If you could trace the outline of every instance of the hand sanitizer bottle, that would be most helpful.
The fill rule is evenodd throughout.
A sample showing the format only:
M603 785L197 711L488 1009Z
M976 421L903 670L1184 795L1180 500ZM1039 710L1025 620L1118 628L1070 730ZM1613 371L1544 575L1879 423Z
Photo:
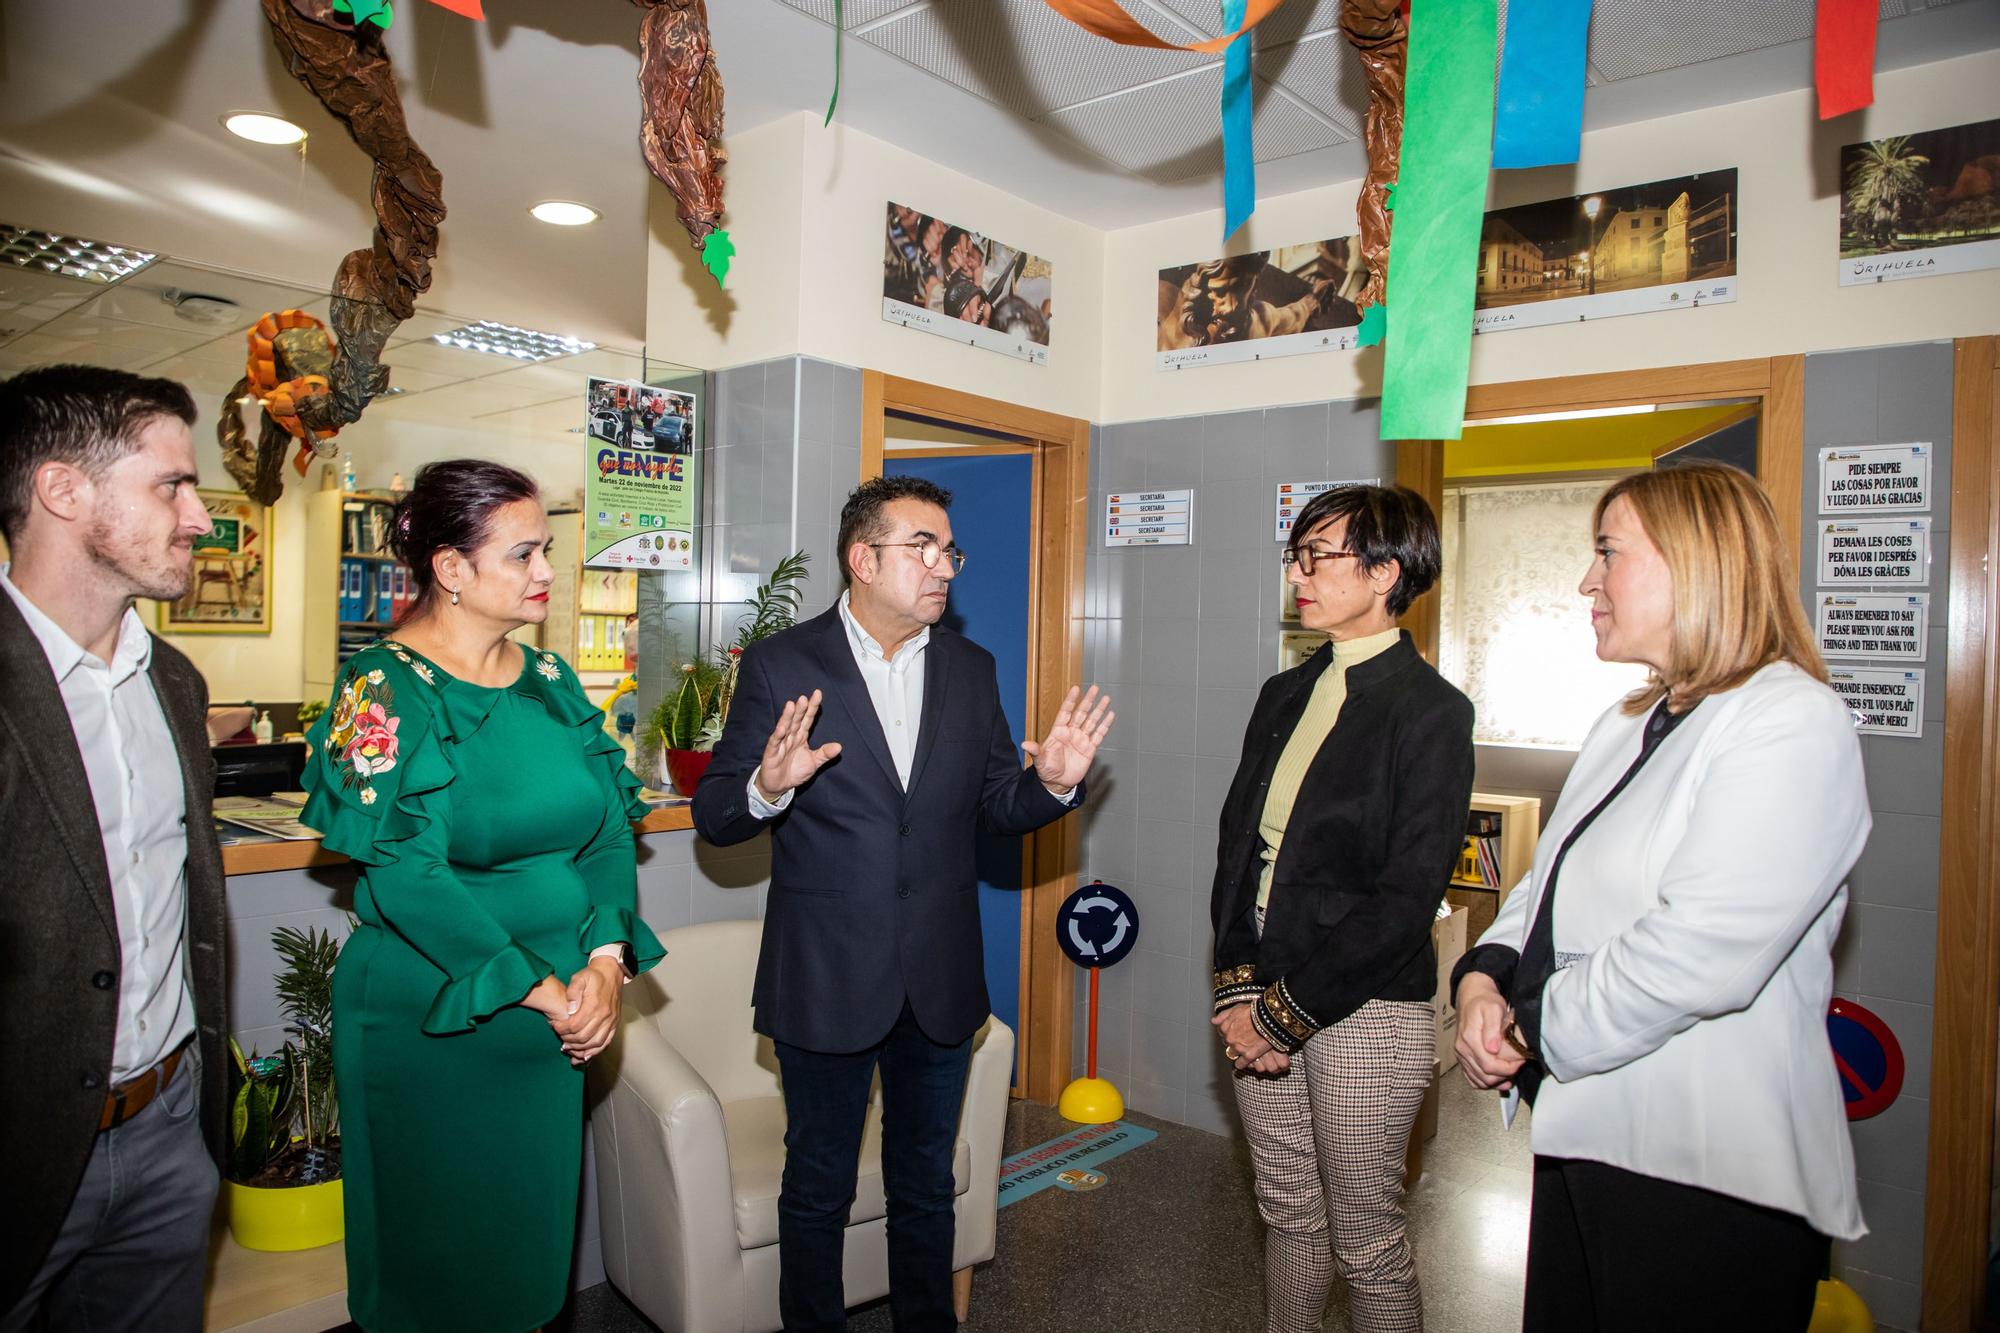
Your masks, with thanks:
M273 724L270 718L268 710L261 710L253 726L253 735L258 744L268 744L272 742L273 736Z

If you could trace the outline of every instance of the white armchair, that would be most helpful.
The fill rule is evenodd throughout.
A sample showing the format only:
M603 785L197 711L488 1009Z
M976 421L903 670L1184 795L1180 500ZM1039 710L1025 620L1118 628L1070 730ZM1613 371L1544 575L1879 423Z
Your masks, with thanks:
M621 1037L592 1067L605 1093L591 1114L604 1260L610 1280L646 1317L669 1333L769 1333L780 1328L777 1200L784 1157L785 1115L773 1045L752 1030L750 994L761 934L760 922L732 921L690 926L662 936L669 956L625 991ZM1014 1033L994 1017L976 1034L954 1163L956 1231L953 1264L960 1319L964 1317L972 1266L994 1255L999 1161L1014 1058ZM844 1283L850 1306L888 1292L885 1201L880 1162L880 1090L877 1084L864 1133L857 1192L846 1233Z

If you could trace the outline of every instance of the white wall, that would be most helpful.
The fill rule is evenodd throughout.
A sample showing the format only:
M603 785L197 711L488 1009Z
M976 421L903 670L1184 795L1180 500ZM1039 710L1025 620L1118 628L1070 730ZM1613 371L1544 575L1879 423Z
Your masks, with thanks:
M1494 334L1474 340L1470 379L1485 383L1940 339L2000 331L2000 270L1843 289L1837 285L1838 152L1842 144L2000 116L2000 52L1988 52L1876 76L1874 107L1828 124L1817 121L1812 92L1793 93L1589 133L1576 166L1496 174L1492 205L1506 206L1730 167L1739 169L1741 295L1734 304ZM1113 232L1106 238L1103 386L1095 419L1106 423L1290 403L1376 396L1380 390L1381 353L1376 348L1169 372L1154 369L1157 272L1163 267L1211 258L1219 252L1220 210ZM1234 252L1353 234L1358 182L1261 200Z
M824 128L814 116L799 114L728 140L728 223L738 253L720 300L672 216L672 203L663 190L655 190L648 318L648 354L716 370L797 353L1090 419L1099 404L1104 234L839 124ZM1055 272L1050 363L1038 366L888 323L880 318L886 203L892 199L977 230L1049 260Z

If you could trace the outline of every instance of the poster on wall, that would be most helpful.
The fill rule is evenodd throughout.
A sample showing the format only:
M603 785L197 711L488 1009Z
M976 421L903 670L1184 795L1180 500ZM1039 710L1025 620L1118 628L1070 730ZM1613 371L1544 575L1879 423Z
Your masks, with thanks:
M1819 584L1824 588L1870 583L1923 587L1929 584L1931 550L1930 518L1888 518L1819 523Z
M270 577L268 554L272 548L271 510L240 492L197 489L212 524L210 532L194 540L191 579L187 593L176 601L159 603L159 630L164 633L209 633L270 634Z
M1925 674L1921 669L1866 668L1829 665L1829 684L1848 706L1854 718L1856 731L1861 734L1920 738L1922 734Z
M1931 503L1931 447L1926 443L1831 447L1820 449L1820 513L1926 511Z
M1367 280L1353 237L1341 237L1164 268L1157 273L1156 370L1174 370L1356 347L1361 316L1352 301Z
M1735 301L1737 297L1738 172L1731 168L1487 212L1481 233L1474 322L1475 334Z
M1049 261L960 225L892 201L887 206L883 296L884 320L1045 366L1048 362L1052 313L1052 266Z
M1839 283L1844 286L1943 275L2000 267L2000 119L1846 145L1840 155L1841 197Z
M627 381L592 378L587 382L586 432L589 439L584 500L585 527L584 566L604 568L678 570L691 568L695 501L692 483L692 458L696 436L696 404L693 394Z
M1819 594L1818 622L1819 642L1821 654L1920 663L1926 659L1930 594L1843 594L1824 592Z
M1275 483L1276 514L1275 537L1278 542L1288 542L1296 515L1317 495L1347 486L1376 486L1380 484L1380 478L1361 478L1343 480Z

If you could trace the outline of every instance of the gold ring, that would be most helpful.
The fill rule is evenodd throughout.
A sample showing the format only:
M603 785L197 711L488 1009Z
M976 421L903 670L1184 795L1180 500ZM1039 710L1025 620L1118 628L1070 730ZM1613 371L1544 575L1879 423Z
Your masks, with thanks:
M1225 1044L1225 1057L1232 1061L1238 1059L1238 1054L1233 1044Z

